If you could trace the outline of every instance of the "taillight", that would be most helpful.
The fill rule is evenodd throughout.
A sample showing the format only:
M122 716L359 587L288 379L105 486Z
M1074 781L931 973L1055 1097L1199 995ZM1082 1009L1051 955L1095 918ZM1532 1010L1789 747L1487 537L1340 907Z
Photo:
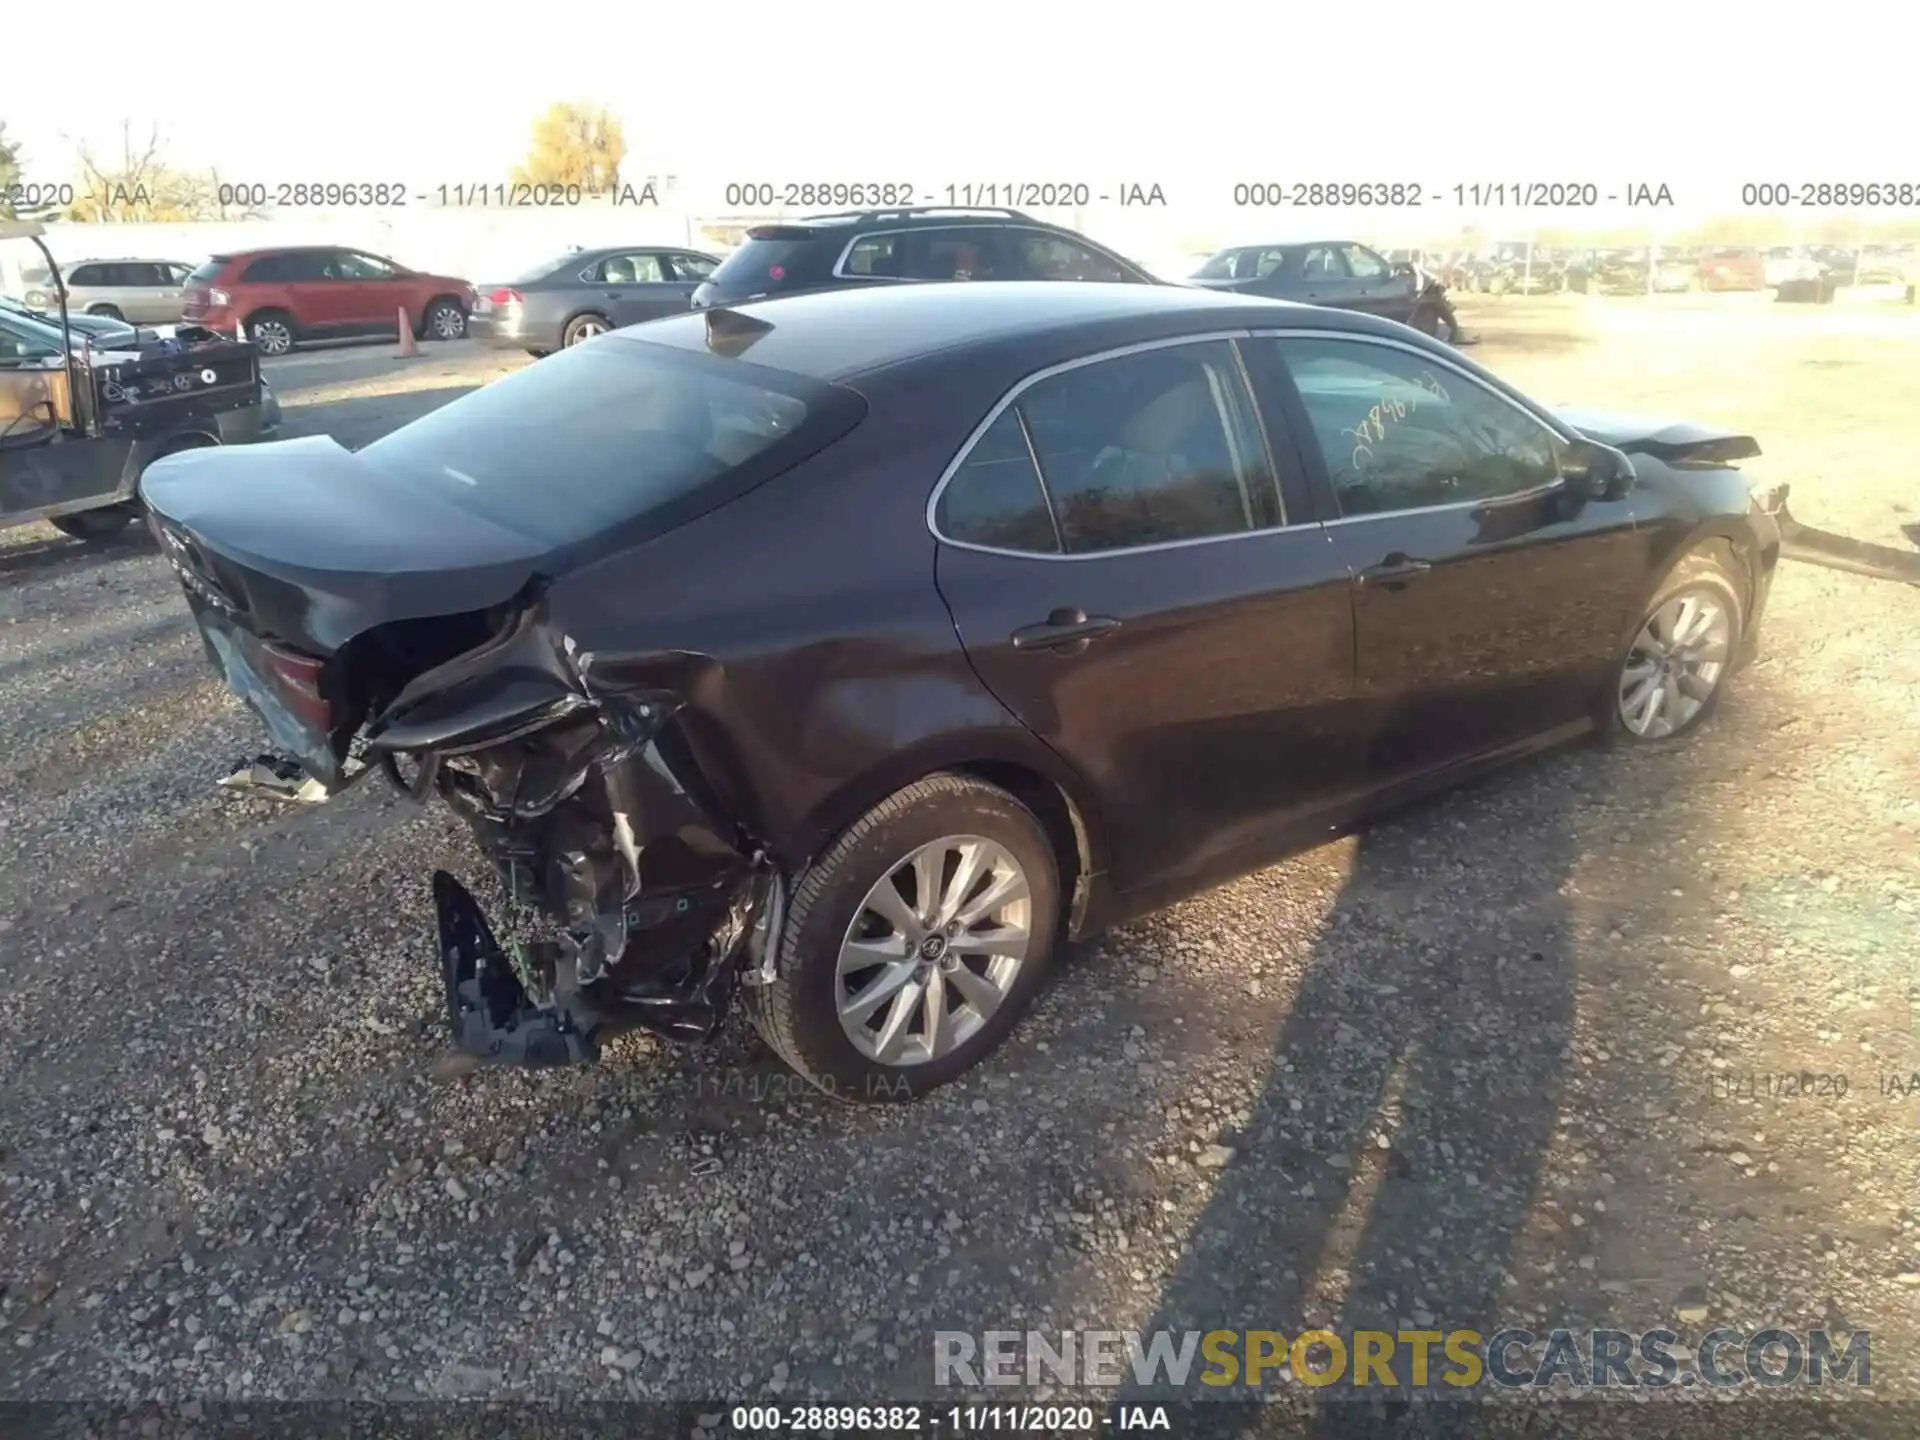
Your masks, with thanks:
M517 291L507 288L501 288L491 291L487 298L491 304L498 306L515 305L520 305L524 303L522 295Z
M224 308L230 304L230 296L227 291L215 288L208 291L208 300L213 307Z
M324 733L332 730L331 707L321 690L322 660L272 643L264 643L262 649L265 665L288 706L300 719Z

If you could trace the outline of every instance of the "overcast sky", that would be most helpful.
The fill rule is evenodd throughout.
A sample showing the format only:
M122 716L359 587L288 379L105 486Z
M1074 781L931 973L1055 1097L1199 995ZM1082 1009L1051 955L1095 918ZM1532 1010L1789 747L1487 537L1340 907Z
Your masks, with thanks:
M707 5L534 8L417 3L339 8L266 2L231 10L92 0L81 50L43 50L32 66L8 61L0 85L0 117L25 148L29 180L70 180L75 142L116 154L121 120L159 126L171 161L240 181L496 182L525 149L532 116L551 98L598 99L623 119L633 171L677 172L700 204L728 181L828 181L1160 183L1173 207L1218 214L1237 180L1418 182L1427 188L1521 180L1667 183L1688 212L1735 208L1742 180L1920 180L1920 137L1911 110L1920 70L1920 6L1753 6L1341 3L1201 5L999 3L815 6L747 0Z

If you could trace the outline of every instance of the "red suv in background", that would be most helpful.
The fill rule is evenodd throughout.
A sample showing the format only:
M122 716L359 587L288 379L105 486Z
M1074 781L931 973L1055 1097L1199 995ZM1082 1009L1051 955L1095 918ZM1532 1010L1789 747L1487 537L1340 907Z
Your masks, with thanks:
M299 247L214 255L189 276L184 288L183 323L231 333L239 323L264 356L285 354L297 341L396 334L398 311L403 308L416 337L451 340L463 337L474 295L466 280L411 271L382 256L342 247Z
M1706 251L1699 263L1699 277L1702 288L1710 291L1731 290L1759 290L1767 288L1766 258L1758 249L1746 247L1718 247Z

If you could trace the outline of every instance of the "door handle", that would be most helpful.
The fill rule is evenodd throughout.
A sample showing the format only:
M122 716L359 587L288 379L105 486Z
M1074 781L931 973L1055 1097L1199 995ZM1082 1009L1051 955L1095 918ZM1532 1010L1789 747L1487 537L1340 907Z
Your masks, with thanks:
M1377 585L1391 589L1399 588L1411 580L1432 570L1432 563L1398 552L1390 553L1381 563L1360 570L1357 578L1361 585Z
M1111 617L1089 616L1078 607L1060 607L1051 612L1046 622L1025 627L1014 631L1010 638L1014 649L1024 651L1052 649L1077 654L1084 650L1091 641L1118 629L1122 622Z

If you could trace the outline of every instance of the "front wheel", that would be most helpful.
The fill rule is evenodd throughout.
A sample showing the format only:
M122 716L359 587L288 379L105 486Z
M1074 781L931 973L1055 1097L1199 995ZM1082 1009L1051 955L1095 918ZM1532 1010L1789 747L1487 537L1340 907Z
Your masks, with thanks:
M1745 627L1741 586L1727 564L1714 554L1702 550L1684 558L1652 599L1600 702L1599 731L1603 743L1645 744L1675 741L1694 732L1717 706L1732 668Z
M441 299L434 302L428 308L423 317L423 329L427 337L441 341L456 341L466 334L467 322L465 311L453 300Z
M868 1104L914 1099L962 1075L1000 1045L1038 992L1062 926L1058 868L1049 835L1034 814L1007 792L968 777L940 773L904 788L858 821L795 883L774 983L744 989L747 1012L771 1047L804 1078L834 1097Z

